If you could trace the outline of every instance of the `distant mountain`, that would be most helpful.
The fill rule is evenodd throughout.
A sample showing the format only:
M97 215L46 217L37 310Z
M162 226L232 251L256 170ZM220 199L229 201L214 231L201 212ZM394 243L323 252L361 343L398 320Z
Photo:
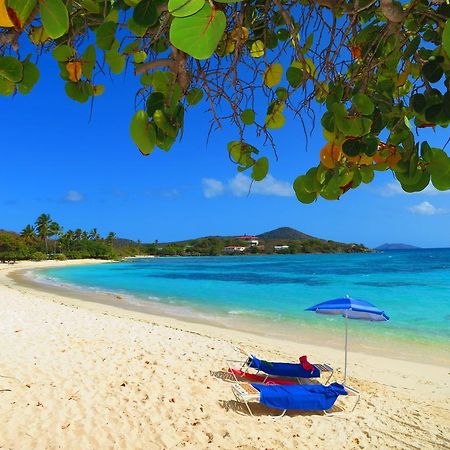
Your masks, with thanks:
M383 251L388 250L409 250L420 249L420 247L415 246L407 244L399 243L385 243L375 248L375 250Z
M298 241L314 239L319 239L312 236L306 234L295 229L288 227L280 227L280 228L257 235L258 238L265 240L285 240Z

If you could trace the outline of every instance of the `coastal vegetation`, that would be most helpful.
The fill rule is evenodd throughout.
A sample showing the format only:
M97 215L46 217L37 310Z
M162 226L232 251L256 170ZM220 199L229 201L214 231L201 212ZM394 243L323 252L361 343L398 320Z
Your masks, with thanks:
M102 239L96 228L87 231L80 228L64 231L63 227L51 218L49 214L41 214L33 224L29 224L24 227L20 234L8 231L0 231L0 262L11 262L17 260L30 259L34 260L55 259L59 260L88 258L109 259L114 259L135 254L139 251L135 245L127 245L121 242L116 242L116 235L112 231ZM133 241L126 241L127 244Z
M287 227L281 228L256 236L215 236L168 243L148 243L118 238L113 231L102 237L96 228L87 231L80 228L64 231L63 227L51 218L49 214L41 214L34 223L26 225L20 233L0 230L0 262L11 262L28 259L37 260L53 259L57 260L90 258L105 259L119 259L131 256L212 256L235 254L247 255L260 254L333 253L366 252L371 251L362 244L348 244L316 238Z
M29 94L40 77L38 65L44 52L51 53L68 97L80 103L92 102L106 91L101 79L120 74L131 67L140 82L137 93L130 93L130 102L135 101L136 111L130 122L131 139L145 156L158 149L169 151L189 123L184 113L196 105L208 110L212 129L230 125L229 157L240 172L247 171L256 183L267 177L272 159L276 160L276 135L289 119L298 121L298 133L306 147L311 128L320 121L325 142L316 146L316 164L294 180L293 187L299 201L309 204L319 198L335 200L364 183L370 183L378 171L391 171L406 192L422 191L430 183L438 190L450 190L450 158L446 152L446 131L438 149L426 142L428 128L445 129L450 123L450 7L448 1L345 0L276 0L269 2L258 0L84 0L76 1L0 0L0 95Z

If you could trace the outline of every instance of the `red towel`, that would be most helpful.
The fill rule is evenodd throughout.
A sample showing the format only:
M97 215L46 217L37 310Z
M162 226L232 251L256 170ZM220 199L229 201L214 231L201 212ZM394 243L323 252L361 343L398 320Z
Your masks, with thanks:
M307 357L308 356L304 355L299 358L300 363L304 369L311 372L311 374L314 370L314 366L307 361Z

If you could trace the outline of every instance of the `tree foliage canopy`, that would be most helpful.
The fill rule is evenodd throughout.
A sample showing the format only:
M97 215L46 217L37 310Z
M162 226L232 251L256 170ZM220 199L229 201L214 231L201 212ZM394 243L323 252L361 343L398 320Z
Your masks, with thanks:
M295 180L294 189L299 200L305 203L313 202L318 196L332 200L374 178L374 172L392 170L406 192L421 191L431 182L439 190L450 190L450 159L445 150L445 138L441 148L432 148L420 135L426 127L447 128L450 122L450 4L444 0L412 0L408 3L390 0L85 0L0 0L0 94L28 94L39 79L39 69L35 63L42 52L51 51L65 83L65 93L75 101L86 102L103 93L104 87L99 82L107 70L118 75L131 65L142 84L136 95L136 112L130 123L131 138L143 154L148 155L157 148L167 151L182 134L185 110L201 102L207 105L213 127L229 121L236 129L235 139L228 144L229 155L239 171L248 171L257 183L269 172L269 158L249 142L248 136L263 136L272 151L277 130L284 126L287 115L298 121L306 139L318 112L326 144L320 151L317 165ZM26 39L31 42L34 53L24 57L20 48L27 48Z

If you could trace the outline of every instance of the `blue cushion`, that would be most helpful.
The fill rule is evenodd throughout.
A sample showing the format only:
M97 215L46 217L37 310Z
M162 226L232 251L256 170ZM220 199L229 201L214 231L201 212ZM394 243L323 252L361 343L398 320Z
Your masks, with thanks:
M249 362L249 366L256 369L264 372L270 375L279 376L293 377L298 378L311 378L320 377L320 370L315 367L312 372L305 370L300 363L290 363L270 362L258 359L254 355Z
M327 386L319 384L307 385L290 385L286 386L276 385L270 385L252 384L256 389L260 391L260 402L269 407L282 410L327 410L331 408L339 395L347 395L347 393L342 385L338 383L333 383Z

